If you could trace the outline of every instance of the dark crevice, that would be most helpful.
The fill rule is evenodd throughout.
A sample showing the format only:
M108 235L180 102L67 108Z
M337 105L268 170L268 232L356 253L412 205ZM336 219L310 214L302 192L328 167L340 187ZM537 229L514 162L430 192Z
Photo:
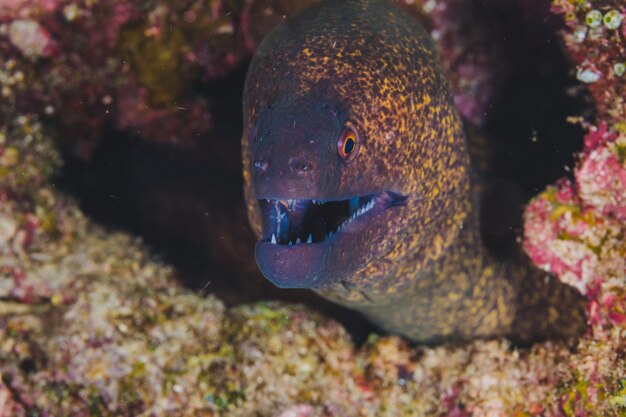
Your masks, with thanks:
M515 238L521 236L523 208L530 198L561 177L570 177L578 153L582 148L584 132L582 128L567 121L568 116L586 114L590 117L594 104L575 78L571 63L567 60L558 38L558 30L563 29L561 19L548 13L549 2L544 1L544 8L535 7L532 11L524 10L524 2L518 2L517 7L501 4L497 14L502 32L496 35L504 44L504 61L513 71L488 110L485 124L482 131L486 139L491 167L483 200L482 220L485 243L497 254L506 254L516 242ZM484 8L492 8L494 1L482 2Z

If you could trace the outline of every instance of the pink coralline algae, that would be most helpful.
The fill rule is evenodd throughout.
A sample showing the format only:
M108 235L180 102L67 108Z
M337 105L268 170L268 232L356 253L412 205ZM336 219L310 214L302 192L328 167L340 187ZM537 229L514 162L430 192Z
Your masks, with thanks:
M511 75L518 56L511 53L511 29L509 25L525 26L531 28L533 32L541 32L541 26L536 22L547 19L548 5L547 0L492 0L479 2L463 0L427 0L419 3L423 12L427 18L427 25L438 50L444 69L448 77L456 105L465 120L477 125L483 124L487 118L491 107L501 92L501 88ZM407 4L416 2L404 0Z
M66 146L71 146L77 154L88 157L101 138L104 129L111 126L153 142L189 146L207 135L213 124L209 103L190 86L227 75L250 56L263 33L254 35L249 29L253 13L260 13L257 1L231 6L229 2L215 1L207 8L204 3L190 0L182 2L137 2L118 0L104 2L82 1L73 2L59 1L34 2L14 0L2 3L0 14L0 54L5 57L24 58L37 61L38 79L19 100L21 110L41 114L50 109L47 115L64 134Z
M487 26L479 24L480 15L476 13L474 5L466 1L441 1L431 0L424 3L424 10L431 21L431 35L436 42L445 70L449 75L455 103L463 116L468 120L476 124L481 124L485 118L485 113L493 99L507 69L501 57L502 53L502 45L490 38Z
M305 405L298 405L291 407L284 411L280 413L277 417L312 417L315 411L314 408L309 405L303 404Z
M199 99L195 100L190 99L173 108L153 107L148 107L149 97L148 91L132 80L125 84L121 85L117 92L117 108L118 112L116 126L121 129L131 131L142 137L161 143L184 146L195 140L212 126L212 119L205 102ZM163 125L167 125L167 131L163 131Z
M525 215L525 249L537 265L555 274L563 281L574 286L591 298L590 319L596 324L603 324L606 319L618 325L626 320L626 307L623 289L626 285L626 161L624 157L626 146L626 135L621 135L615 139L586 152L574 172L575 181L562 180L539 195L527 207ZM588 138L597 135L596 131L589 134Z
M21 53L30 58L35 58L53 55L54 51L56 47L49 34L38 22L31 20L14 20L8 26L7 32L10 41L19 49Z
M63 0L3 0L1 4L0 13L0 21L7 17L16 18L28 18L37 16L41 14L50 12L58 8L63 3Z
M626 135L622 134L613 141L590 151L582 161L576 176L577 184L582 199L590 205L597 208L603 215L613 217L622 222L626 222L626 171L624 163L626 158Z

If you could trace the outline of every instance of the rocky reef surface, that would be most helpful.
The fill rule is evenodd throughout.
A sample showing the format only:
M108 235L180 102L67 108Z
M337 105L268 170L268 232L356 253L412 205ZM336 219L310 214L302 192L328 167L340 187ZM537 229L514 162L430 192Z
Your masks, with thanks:
M257 416L280 417L379 416L626 416L626 101L626 23L626 3L619 0L553 0L550 12L546 2L508 0L527 12L527 22L551 13L562 21L560 37L577 79L591 92L593 113L571 116L588 131L572 175L541 191L526 207L523 245L535 263L583 292L589 299L589 332L578 341L540 343L528 348L515 347L505 340L479 341L460 346L414 347L399 337L373 335L358 347L344 328L332 319L301 305L272 302L227 306L215 295L204 296L181 285L179 272L153 254L139 237L100 226L84 214L73 197L58 189L55 178L62 166L62 151L88 160L101 141L116 140L111 131L126 131L142 140L170 147L195 149L219 122L215 104L194 89L197 84L227 75L246 62L265 33L284 17L310 1L246 0L239 1L3 0L0 11L0 416ZM425 20L439 46L459 107L470 124L481 125L506 75L505 45L476 29L477 23L498 17L476 12L477 2L461 0L404 1L402 6ZM207 274L206 281L220 281L219 271Z

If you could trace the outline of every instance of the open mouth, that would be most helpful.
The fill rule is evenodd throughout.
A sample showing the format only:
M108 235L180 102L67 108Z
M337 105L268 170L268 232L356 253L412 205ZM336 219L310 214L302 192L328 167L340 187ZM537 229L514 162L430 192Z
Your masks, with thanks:
M331 201L307 199L259 199L260 206L263 213L263 234L262 241L278 245L308 245L327 241L339 234L355 230L367 224L367 220L392 207L404 204L407 197L390 191L384 191L379 193L363 196L357 196L344 200Z

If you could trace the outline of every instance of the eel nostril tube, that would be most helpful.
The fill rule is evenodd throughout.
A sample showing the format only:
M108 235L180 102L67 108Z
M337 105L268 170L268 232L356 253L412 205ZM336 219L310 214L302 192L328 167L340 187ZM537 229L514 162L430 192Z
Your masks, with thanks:
M299 173L303 173L307 172L312 171L312 164L309 163L305 161L296 161L292 163L292 168L295 172Z
M269 165L269 162L266 160L256 160L255 159L254 164L255 171L260 172L264 172L268 169Z

